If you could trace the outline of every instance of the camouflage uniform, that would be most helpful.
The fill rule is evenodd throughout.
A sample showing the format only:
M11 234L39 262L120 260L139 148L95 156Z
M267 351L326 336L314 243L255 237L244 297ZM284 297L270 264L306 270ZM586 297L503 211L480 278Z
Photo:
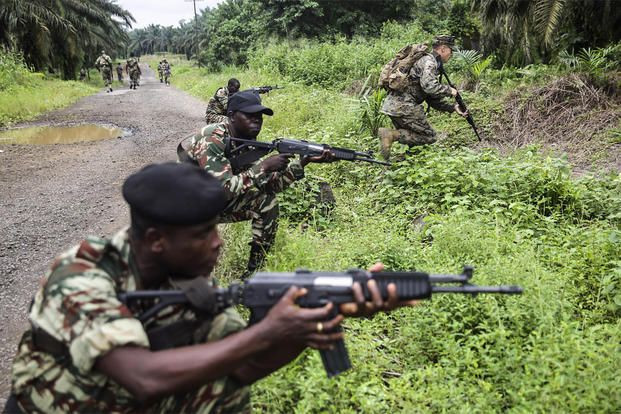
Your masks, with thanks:
M244 168L241 172L234 174L231 164L225 153L225 138L230 136L226 122L215 125L209 125L203 128L200 133L193 137L188 152L189 157L197 162L202 167L222 181L228 201L227 206L221 216L219 221L223 223L252 220L252 237L249 269L260 267L265 254L273 244L277 229L277 221L279 212L276 194L287 188L295 181L304 178L304 169L298 160L293 160L284 171L267 173L261 169L259 160Z
M157 69L159 77L160 83L163 83L163 75L162 66L162 62L159 62Z
M100 70L106 88L109 88L112 83L112 73L113 67L111 58L107 54L102 54L96 61L96 65Z
M383 104L381 112L389 116L399 133L399 142L410 146L415 145L431 144L436 141L436 134L427 119L422 103L426 102L435 109L446 112L454 112L454 105L442 100L446 97L451 97L450 87L439 83L439 64L434 54L427 54L417 61L411 69L409 75L410 83L401 91L390 90Z
M214 95L209 101L206 110L205 120L207 124L220 123L227 122L228 120L226 113L227 106L228 102L229 94L228 88L226 86L218 89Z
M138 85L138 81L141 71L138 62L134 57L131 57L127 60L126 67L130 77L130 89L135 89Z
M163 62L162 65L162 70L164 77L164 83L168 85L170 84L170 83L169 79L171 75L171 71L170 64L167 62Z
M108 240L95 238L85 240L56 259L34 299L29 316L32 327L23 334L12 368L12 390L23 412L45 412L54 413L77 412L136 412L140 411L187 413L208 412L215 413L249 411L249 388L238 384L233 378L224 377L191 391L162 398L149 407L141 407L128 391L93 368L97 358L117 347L130 346L149 347L149 341L145 330L184 318L196 318L189 309L173 308L162 311L156 320L144 326L134 317L145 309L129 309L116 298L121 291L132 291L140 288L140 279L128 238L128 230L124 229ZM203 332L202 336L196 335L192 343L216 340L243 329L246 324L233 308L229 308L211 320L200 321L204 325L195 332ZM41 335L41 330L52 336L61 347L61 351L51 351Z

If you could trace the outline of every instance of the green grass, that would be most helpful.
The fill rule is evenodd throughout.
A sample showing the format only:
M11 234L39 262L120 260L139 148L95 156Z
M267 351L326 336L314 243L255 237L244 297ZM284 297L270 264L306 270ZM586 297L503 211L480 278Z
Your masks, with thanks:
M415 307L368 319L345 321L345 328L353 369L335 378L327 380L317 352L307 351L295 362L253 386L253 408L258 412L342 413L425 412L618 412L621 404L621 270L621 177L618 173L595 177L572 178L571 167L562 159L543 156L535 146L504 157L493 150L476 152L462 146L475 140L463 119L433 114L431 123L449 134L445 143L415 150L390 168L344 163L307 167L307 177L279 196L282 216L275 247L269 255L265 270L288 271L298 268L341 270L384 262L389 269L419 269L433 273L459 272L464 264L475 265L475 284L520 284L526 291L518 297L440 295ZM265 118L262 140L284 135L363 150L377 149L377 143L361 125L361 103L337 91L290 80L286 83L264 66L250 70L230 68L214 75L180 62L173 67L173 84L205 100L232 76L241 80L242 88L264 84L286 84L286 88L264 96L264 103L274 109L276 115ZM216 273L223 283L236 279L245 267L250 236L249 222L223 226L226 248ZM318 181L330 182L337 198L337 206L328 213L315 204L313 195ZM467 93L479 109L477 118L484 126L494 115L502 101ZM493 95L507 87L500 79L486 93ZM405 152L398 144L394 152Z

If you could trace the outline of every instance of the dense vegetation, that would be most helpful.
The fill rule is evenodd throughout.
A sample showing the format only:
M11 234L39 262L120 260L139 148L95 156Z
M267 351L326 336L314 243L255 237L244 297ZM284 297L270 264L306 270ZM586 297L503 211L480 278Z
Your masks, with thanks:
M39 72L34 72L29 69L23 59L22 55L17 53L4 53L0 48L0 127L19 121L30 119L46 111L66 106L85 96L96 92L97 88L88 83L73 81L62 81L51 76L47 76Z
M472 133L464 120L431 111L431 123L447 135L441 143L406 153L397 146L404 159L387 168L346 163L309 167L306 179L280 195L283 220L266 269L285 272L297 268L342 270L382 261L391 269L420 269L432 272L458 272L463 264L475 264L477 283L520 284L526 289L523 297L438 297L413 309L405 309L369 320L347 320L347 340L355 369L334 379L326 378L317 352L305 352L298 361L254 386L253 406L260 412L616 412L621 406L621 385L617 378L621 363L621 178L618 171L575 177L570 162L528 144L545 144L554 137L556 149L572 139L600 149L599 158L584 153L589 168L620 140L621 121L618 90L618 60L594 58L619 54L618 45L571 55L558 65L532 65L523 69L494 69L466 50L448 66L457 82L477 92L464 92L488 141L476 151L464 145L475 145ZM275 42L248 53L248 69L228 67L215 75L175 60L174 84L205 100L231 76L241 79L242 88L284 82L286 87L263 98L276 114L266 118L261 140L287 136L365 150L378 148L372 129L387 122L376 110L384 94L369 90L382 63L407 41L428 40L432 35L415 22L405 25L384 24L380 38L322 41ZM248 250L249 226L245 223L225 227L226 249L217 273L225 283L242 272ZM316 202L319 182L331 183L338 203L331 209ZM537 113L537 122L521 129L519 122ZM493 147L512 150L503 155Z
M120 7L112 0L0 0L0 45L11 50L22 54L26 63L38 71L48 71L60 73L63 79L74 79L82 66L91 67L103 48L114 57L116 50L124 51L127 38L126 30L134 20L130 13Z
M253 51L272 39L291 41L303 39L317 39L332 42L359 37L378 36L385 21L402 22L415 22L420 28L433 33L452 33L464 48L481 50L485 56L496 55L495 66L554 62L560 52L576 52L583 48L605 47L610 42L621 40L621 8L616 7L615 0L592 1L588 0L377 0L373 1L357 0L337 2L330 0L226 0L214 7L202 10L198 22L184 22L177 27L165 27L154 25L130 33L132 40L129 49L139 54L160 52L165 53L178 53L197 57L202 64L217 70L226 64L243 65Z

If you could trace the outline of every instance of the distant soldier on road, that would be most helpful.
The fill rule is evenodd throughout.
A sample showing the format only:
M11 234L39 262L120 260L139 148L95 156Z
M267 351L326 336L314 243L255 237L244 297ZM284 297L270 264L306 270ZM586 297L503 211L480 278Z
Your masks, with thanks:
M104 50L102 50L101 55L97 60L95 64L98 69L102 75L102 78L107 89L107 92L112 92L112 86L111 88L112 80L113 66L112 59L106 54Z
M123 80L123 68L120 62L118 62L118 64L116 68L117 76L119 82L122 82Z
M162 62L161 60L158 64L157 70L158 72L160 83L163 83L163 75Z
M219 88L214 95L209 101L206 110L205 120L207 124L219 123L227 121L227 106L229 97L238 92L240 88L240 81L232 77L228 82L227 86Z
M161 64L164 81L166 85L170 85L171 67L169 63L166 58L164 58Z
M138 81L141 73L141 70L138 61L131 52L130 57L127 61L125 68L130 78L130 89L136 89L138 85Z
M432 46L432 53L426 53L414 63L407 77L407 84L400 90L389 89L381 111L390 117L396 129L380 128L379 133L382 155L388 160L390 153L390 148L393 142L397 141L410 147L418 145L431 144L436 141L436 133L429 123L422 105L424 101L435 109L449 113L456 112L463 117L467 116L467 112L462 112L457 104L447 103L443 99L447 97L455 97L458 91L450 86L439 84L439 70L442 64L447 62L451 58L454 45L454 37L445 35L435 37Z

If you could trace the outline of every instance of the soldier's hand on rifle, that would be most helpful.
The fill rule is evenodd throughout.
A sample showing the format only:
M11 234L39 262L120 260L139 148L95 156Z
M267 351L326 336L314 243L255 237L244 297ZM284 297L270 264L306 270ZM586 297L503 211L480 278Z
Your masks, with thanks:
M334 154L329 150L325 149L320 156L306 156L302 157L300 163L304 167L309 163L327 163L334 162L335 158Z
M380 311L389 311L399 307L408 306L414 306L418 304L419 300L400 301L397 294L397 289L396 285L392 283L387 286L388 296L387 300L383 300L379 289L375 280L368 280L367 285L372 298L371 302L365 301L361 286L355 282L353 286L353 291L356 302L343 304L340 306L340 310L343 315L350 316L370 316ZM369 272L380 272L384 270L384 265L381 263L377 263L369 268Z
M456 113L463 117L468 117L469 113L466 109L466 111L462 111L460 106L459 104L455 104L454 108Z
M279 301L276 305L272 307L265 318L259 323L264 327L268 340L280 342L284 340L304 343L308 346L317 349L329 349L334 342L343 338L343 332L336 333L332 332L343 320L342 314L328 320L330 313L334 305L330 303L320 308L299 308L295 303L298 298L306 294L307 290L292 286Z
M458 93L457 89L456 89L452 87L450 87L450 92L452 96L452 97L456 97L458 94Z
M260 163L261 167L264 171L269 173L273 172L282 171L287 167L291 158L295 155L291 154L279 154L268 157Z

